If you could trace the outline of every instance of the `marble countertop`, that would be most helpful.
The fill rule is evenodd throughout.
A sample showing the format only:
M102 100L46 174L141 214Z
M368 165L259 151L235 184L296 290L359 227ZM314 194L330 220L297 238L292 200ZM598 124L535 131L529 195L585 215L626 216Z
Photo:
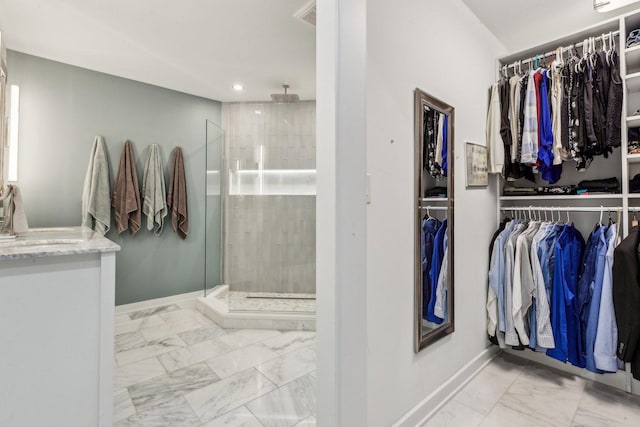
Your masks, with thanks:
M120 246L106 238L85 227L61 227L59 228L32 228L28 232L18 234L16 238L12 240L0 241L0 261L40 257L109 252L115 252L120 250Z

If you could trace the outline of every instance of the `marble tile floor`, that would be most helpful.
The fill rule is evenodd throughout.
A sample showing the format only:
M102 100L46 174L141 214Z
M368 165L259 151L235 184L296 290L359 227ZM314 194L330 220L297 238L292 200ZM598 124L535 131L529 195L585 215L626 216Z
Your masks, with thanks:
M217 427L224 426L315 426L315 390L316 376L315 332L241 329L222 329L196 311L192 303L164 305L127 313L119 313L116 317L114 396L114 426L166 427L179 426ZM633 396L612 388L556 370L507 355L501 354L490 363L428 421L427 426L467 427L536 426L640 426L640 396Z
M611 387L504 354L500 354L463 388L428 421L426 426L467 427L485 426L498 427L554 426L558 427L581 426L590 427L603 426L640 426L640 396L631 395Z
M316 367L315 332L267 330L222 329L197 311L194 304L180 303L162 305L125 313L119 312L116 317L114 392L114 426L164 427L275 426L315 426L315 401Z

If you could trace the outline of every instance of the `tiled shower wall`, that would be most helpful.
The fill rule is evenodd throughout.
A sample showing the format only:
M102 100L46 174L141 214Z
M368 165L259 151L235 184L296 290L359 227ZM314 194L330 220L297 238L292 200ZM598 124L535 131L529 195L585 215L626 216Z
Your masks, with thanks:
M315 293L315 194L309 194L309 180L315 180L315 102L292 103L223 103L223 126L225 134L224 256L224 283L229 284L231 291L294 293ZM238 179L251 185L230 187L229 183ZM292 180L307 180L298 190ZM271 184L259 185L260 176ZM288 183L278 188L278 182Z

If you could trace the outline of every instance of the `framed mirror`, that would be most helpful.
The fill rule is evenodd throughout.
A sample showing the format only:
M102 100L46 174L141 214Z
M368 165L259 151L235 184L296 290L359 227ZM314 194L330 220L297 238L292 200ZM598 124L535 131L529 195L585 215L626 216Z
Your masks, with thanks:
M415 349L416 353L438 340L454 332L454 238L454 111L453 107L417 88L414 101L415 111L415 246L414 252L415 312Z

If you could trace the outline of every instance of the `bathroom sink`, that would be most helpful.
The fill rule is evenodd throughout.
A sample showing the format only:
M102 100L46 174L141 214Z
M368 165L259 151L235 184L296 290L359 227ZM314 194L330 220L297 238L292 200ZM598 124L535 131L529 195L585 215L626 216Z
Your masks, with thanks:
M42 246L57 245L78 244L87 240L81 229L75 228L63 228L49 229L44 228L40 229L33 229L26 232L18 234L14 239L8 240L0 241L0 248L22 247L29 246Z
M35 246L61 245L68 244L76 244L84 242L82 239L23 239L20 237L18 237L14 240L10 241L0 242L0 248L14 247Z

